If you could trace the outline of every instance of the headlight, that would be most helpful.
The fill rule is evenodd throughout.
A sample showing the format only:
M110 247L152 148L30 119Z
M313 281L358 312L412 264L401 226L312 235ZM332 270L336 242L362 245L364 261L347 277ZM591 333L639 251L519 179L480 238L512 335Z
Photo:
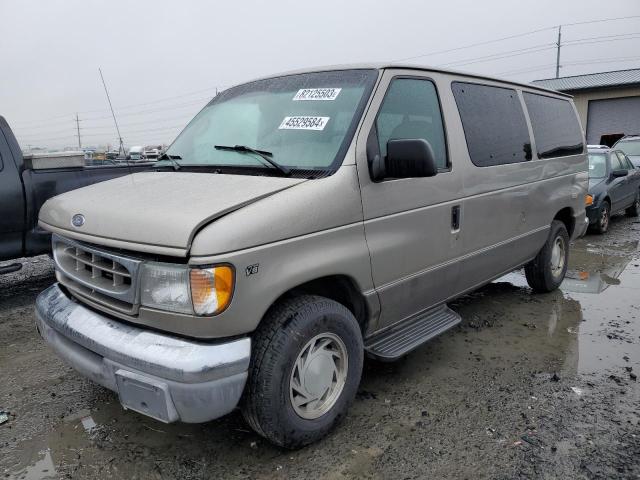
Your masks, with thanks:
M180 313L203 315L215 315L226 309L231 300L234 282L233 268L225 264L208 268L190 268L186 266L163 263L144 263L142 270L141 287L141 304L148 307Z

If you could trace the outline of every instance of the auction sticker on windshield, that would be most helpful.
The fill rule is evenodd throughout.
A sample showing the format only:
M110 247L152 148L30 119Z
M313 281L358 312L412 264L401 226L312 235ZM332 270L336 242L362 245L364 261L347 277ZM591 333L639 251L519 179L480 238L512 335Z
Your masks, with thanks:
M283 120L278 129L289 129L312 130L323 130L331 117L309 116L286 116Z
M293 101L313 100L314 101L332 101L336 99L340 92L342 88L309 88L307 89L301 89L297 92L293 98Z

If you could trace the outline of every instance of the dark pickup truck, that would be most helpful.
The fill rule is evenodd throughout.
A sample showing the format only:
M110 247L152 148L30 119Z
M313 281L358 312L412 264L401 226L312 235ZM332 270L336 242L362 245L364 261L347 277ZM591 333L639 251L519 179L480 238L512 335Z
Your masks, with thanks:
M123 164L99 166L62 166L58 168L48 168L46 162L36 162L32 157L23 155L17 141L4 117L0 116L0 261L42 254L51 251L50 234L41 229L37 225L38 215L40 208L46 200L56 195L81 187L150 168L150 164L141 164L131 165ZM19 262L8 265L0 266L0 275L21 269Z

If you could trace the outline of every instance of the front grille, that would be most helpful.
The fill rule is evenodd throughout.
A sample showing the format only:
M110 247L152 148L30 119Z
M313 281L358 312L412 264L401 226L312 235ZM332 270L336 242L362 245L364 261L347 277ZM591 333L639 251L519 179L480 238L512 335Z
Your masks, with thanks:
M133 258L120 255L80 242L54 235L52 242L54 258L60 282L74 293L123 313L131 314L136 311L138 300L138 293L137 282L141 261Z

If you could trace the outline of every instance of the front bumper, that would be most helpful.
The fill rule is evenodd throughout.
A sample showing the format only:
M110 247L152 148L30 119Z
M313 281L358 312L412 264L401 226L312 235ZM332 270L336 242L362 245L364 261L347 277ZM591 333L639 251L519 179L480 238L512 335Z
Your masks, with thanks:
M591 226L597 223L600 217L600 207L594 204L586 208L586 213L588 222Z
M76 302L57 283L39 294L36 303L36 323L40 334L59 356L82 374L99 384L118 393L122 406L165 422L181 421L191 423L205 422L227 414L235 408L239 401L246 382L252 341L247 337L223 343L211 343L188 340L129 325L96 312Z

